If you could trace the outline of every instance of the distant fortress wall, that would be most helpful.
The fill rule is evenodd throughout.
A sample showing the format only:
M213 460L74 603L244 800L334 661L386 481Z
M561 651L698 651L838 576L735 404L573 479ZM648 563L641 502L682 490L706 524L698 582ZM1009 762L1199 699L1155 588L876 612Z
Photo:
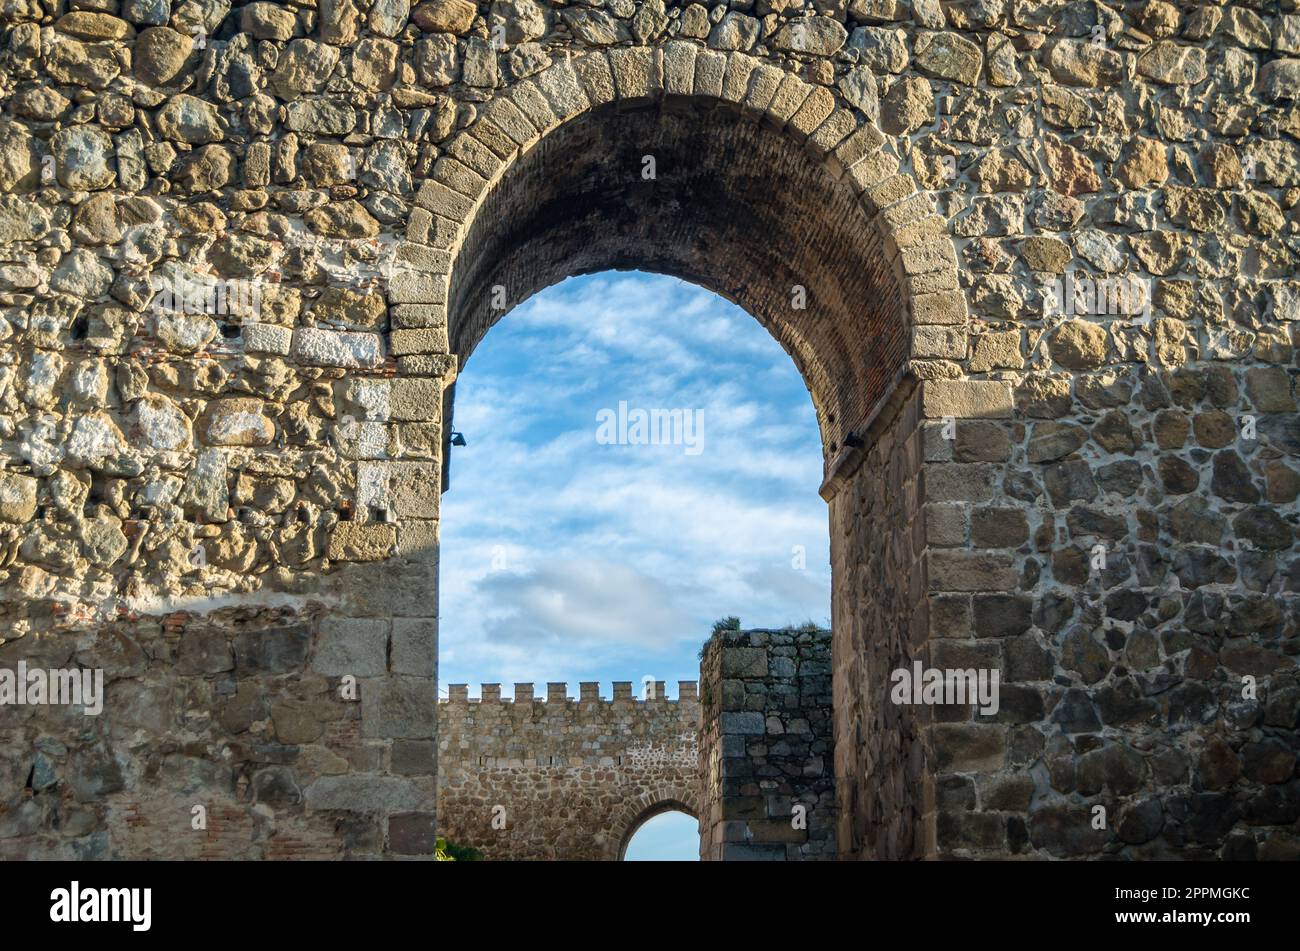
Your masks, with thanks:
M439 835L458 845L478 847L488 859L618 859L636 827L655 814L675 808L699 816L697 769L701 709L694 681L679 681L677 700L668 700L664 682L647 683L647 699L636 699L631 681L614 683L612 699L602 699L599 683L582 682L577 700L569 698L566 683L548 683L544 702L531 684L515 684L513 700L502 698L500 684L482 684L479 699L470 699L467 684L449 685L449 697L439 703Z
M547 683L544 701L532 683L515 683L512 700L501 697L501 684L481 684L478 699L470 699L468 684L452 684L438 707L438 834L456 845L476 847L490 860L547 859L608 860L620 859L633 833L653 815L676 809L701 819L701 858L708 860L804 860L835 857L835 813L829 631L724 631L711 639L702 655L701 681L678 681L677 699L669 699L664 681L647 681L638 700L631 681L613 682L612 699L605 699L597 682L580 683L578 700L569 698L567 683Z

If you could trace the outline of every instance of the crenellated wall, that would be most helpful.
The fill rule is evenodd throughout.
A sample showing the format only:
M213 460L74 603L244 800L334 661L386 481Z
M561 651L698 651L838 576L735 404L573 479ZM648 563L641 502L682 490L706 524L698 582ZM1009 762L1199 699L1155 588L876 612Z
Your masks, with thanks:
M513 700L502 700L499 684L482 684L479 698L469 699L467 685L450 685L448 698L439 703L438 834L457 845L478 848L487 860L618 860L637 827L653 815L674 808L698 817L700 808L697 771L700 710L695 681L682 681L675 701L668 698L663 681L648 685L649 699L634 698L632 682L614 682L612 699L601 698L598 682L582 682L577 700L568 698L566 683L548 683L545 700L534 694L534 684L514 684Z

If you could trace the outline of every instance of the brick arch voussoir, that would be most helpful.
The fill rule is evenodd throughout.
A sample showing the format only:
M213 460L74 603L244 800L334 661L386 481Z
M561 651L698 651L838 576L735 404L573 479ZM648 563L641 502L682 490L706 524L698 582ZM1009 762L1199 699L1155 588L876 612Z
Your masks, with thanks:
M843 101L837 90L809 83L781 67L744 53L713 51L686 41L672 41L661 47L629 47L583 53L554 63L535 75L520 80L481 107L469 125L451 139L419 189L399 259L409 269L390 284L390 301L430 305L446 326L455 259L483 201L519 159L558 127L603 107L634 108L684 101L734 111L774 128L798 142L835 179L851 189L881 241L903 301L900 317L907 322L907 348L901 376L912 376L918 361L936 358L965 362L968 345L967 310L957 275L958 259L947 222L939 213L934 195L921 189L899 161L903 151L864 114ZM801 367L801 371L825 372L825 367ZM803 361L818 359L809 348Z

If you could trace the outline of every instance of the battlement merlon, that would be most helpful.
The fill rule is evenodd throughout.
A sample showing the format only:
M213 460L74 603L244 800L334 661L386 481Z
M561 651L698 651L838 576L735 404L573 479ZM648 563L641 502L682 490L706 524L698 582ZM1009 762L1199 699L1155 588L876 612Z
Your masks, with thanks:
M645 681L641 698L634 694L632 681L613 681L612 699L602 698L600 682L580 682L577 703L615 703L622 702L643 703L698 703L698 682L694 680L679 680L676 701L669 698L665 681ZM514 683L513 699L502 698L500 683L482 683L478 698L469 697L469 684L448 684L446 697L439 700L443 704L542 703L560 703L575 702L569 695L567 682L547 682L544 701L534 683Z

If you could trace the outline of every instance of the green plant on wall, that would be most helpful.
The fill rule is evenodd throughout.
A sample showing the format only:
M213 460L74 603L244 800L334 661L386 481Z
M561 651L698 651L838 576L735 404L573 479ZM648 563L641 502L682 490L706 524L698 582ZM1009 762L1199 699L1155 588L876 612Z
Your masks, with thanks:
M481 851L473 847L461 846L448 842L440 837L437 841L437 848L435 852L435 859L441 861L483 861L483 855Z
M716 635L725 632L733 632L741 630L741 623L739 618L735 616L728 616L714 622L713 627L713 633Z
M735 616L727 616L714 622L711 637L702 645L697 657L702 661L709 646L713 642L726 632L738 632L741 628L741 620Z

